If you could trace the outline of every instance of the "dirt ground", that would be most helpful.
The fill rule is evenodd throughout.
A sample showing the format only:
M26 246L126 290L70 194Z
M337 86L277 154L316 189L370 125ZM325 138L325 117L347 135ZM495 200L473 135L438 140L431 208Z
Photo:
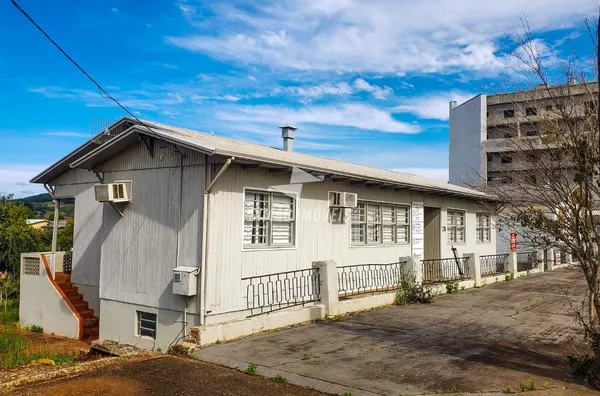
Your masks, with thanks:
M552 388L551 395L587 393L586 385L573 378L566 356L576 354L586 348L582 342L581 329L575 319L572 307L578 307L586 289L580 274L576 269L564 269L488 285L482 288L465 290L456 294L437 297L433 303L379 309L345 317L338 321L323 321L213 346L194 352L194 356L202 360L238 368L254 362L262 372L284 372L291 378L299 378L298 384L317 380L345 386L356 394L406 395L443 392L456 386L463 392L502 392L509 385L518 390L522 380L533 379L537 389Z
M145 360L131 362L96 370L73 377L54 380L13 390L10 395L47 396L85 396L174 395L212 395L210 396L240 395L323 396L321 392L284 383L276 383L269 379L257 376L250 376L239 371L190 359L168 356L162 356Z

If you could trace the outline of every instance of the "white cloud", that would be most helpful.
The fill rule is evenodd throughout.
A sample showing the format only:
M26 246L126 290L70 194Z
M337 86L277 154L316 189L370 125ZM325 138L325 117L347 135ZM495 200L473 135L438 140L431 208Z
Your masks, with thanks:
M334 84L326 83L321 85L299 86L289 86L282 90L287 91L299 96L304 97L313 98L317 98L321 97L325 95L336 95L338 96L349 95L353 93L353 89L348 83L342 82L343 83Z
M370 93L377 99L385 99L390 95L394 93L391 88L386 86L382 87L376 85L372 85L363 79L359 78L354 81L354 87L359 91L365 91Z
M427 94L423 96L403 99L403 104L397 106L394 110L399 113L409 113L425 119L429 119L448 120L449 116L449 101L456 101L460 105L474 96L474 94L457 91L453 91L451 92L443 92Z
M595 14L597 5L594 0L542 0L493 2L477 0L426 0L407 2L384 0L375 2L356 0L335 1L331 0L269 0L242 7L226 3L214 7L215 14L211 19L201 12L191 16L188 8L182 9L188 21L198 29L195 34L165 38L169 43L193 51L206 53L216 58L297 70L351 71L393 73L399 75L409 72L442 72L465 69L478 71L501 70L506 64L507 59L499 47L499 39L514 29L523 15L527 16L533 29L561 29L580 20L582 14ZM273 30L274 25L285 29Z
M391 116L390 112L363 104L354 103L337 106L308 106L300 108L291 108L265 105L259 106L241 106L226 108L216 114L217 118L225 121L265 123L291 123L300 125L304 123L348 127L376 131L396 133L420 133L419 127L396 120Z
M38 174L48 166L46 165L30 165L8 164L0 164L0 195L14 194L15 198L19 198L40 193L45 192L43 186L38 184L30 184L28 181L34 176Z

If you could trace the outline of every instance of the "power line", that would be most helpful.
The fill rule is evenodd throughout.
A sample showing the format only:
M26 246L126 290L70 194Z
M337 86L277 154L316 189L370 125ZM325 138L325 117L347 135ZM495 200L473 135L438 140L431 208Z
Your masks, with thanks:
M45 36L47 40L55 46L68 60L92 82L97 88L101 96L114 102L123 110L140 124L145 127L158 138L161 139L161 137L147 125L143 122L109 93L88 73L56 42L44 30L41 26L37 24L33 18L14 0L11 0L12 4ZM173 146L179 154L184 155L175 144Z

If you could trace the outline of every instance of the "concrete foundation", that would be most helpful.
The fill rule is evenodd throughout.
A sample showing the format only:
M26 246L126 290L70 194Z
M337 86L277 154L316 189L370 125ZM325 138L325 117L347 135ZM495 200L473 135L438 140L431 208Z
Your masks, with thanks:
M100 299L100 304L102 315L100 319L100 339L111 340L121 343L133 345L145 349L154 349L159 348L164 351L173 343L183 336L183 312L162 309L104 299ZM138 335L137 311L152 313L157 314L156 333L155 338ZM187 317L189 329L200 324L200 319L198 315L188 314Z

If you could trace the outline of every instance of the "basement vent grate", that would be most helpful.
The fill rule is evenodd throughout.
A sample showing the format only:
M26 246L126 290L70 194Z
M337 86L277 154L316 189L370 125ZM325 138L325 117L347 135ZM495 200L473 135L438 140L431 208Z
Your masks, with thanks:
M34 275L39 276L40 274L40 259L36 257L26 257L22 260L24 260L24 274L27 275Z

